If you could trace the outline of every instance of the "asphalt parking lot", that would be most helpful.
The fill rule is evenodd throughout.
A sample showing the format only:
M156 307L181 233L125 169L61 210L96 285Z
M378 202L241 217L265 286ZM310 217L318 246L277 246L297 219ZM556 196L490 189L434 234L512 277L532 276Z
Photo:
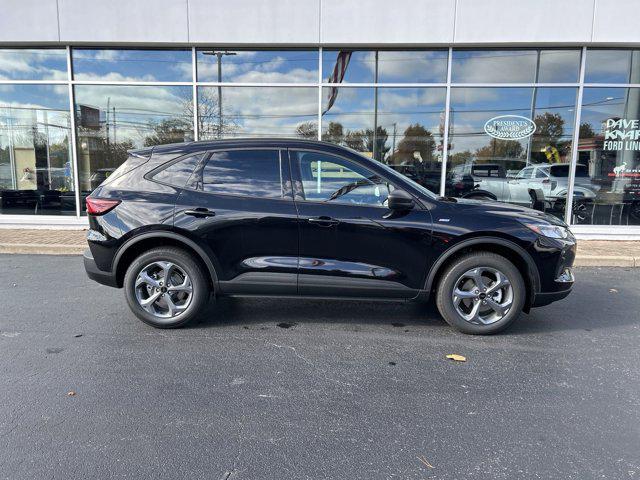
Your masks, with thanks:
M576 291L566 300L525 315L504 335L472 338L455 332L440 320L432 307L417 304L264 299L225 299L211 306L203 320L183 330L159 331L140 323L129 312L121 292L86 280L80 257L0 255L0 479L130 478L308 479L638 479L640 470L640 269L578 268ZM445 359L452 352L468 357L464 364Z

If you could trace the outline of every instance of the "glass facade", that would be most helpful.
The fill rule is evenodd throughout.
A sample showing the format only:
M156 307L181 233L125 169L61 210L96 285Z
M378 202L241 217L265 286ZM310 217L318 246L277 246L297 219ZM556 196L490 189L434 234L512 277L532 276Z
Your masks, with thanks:
M67 48L0 48L0 215L83 215L83 199L124 161L128 149L199 139L260 137L320 139L350 147L399 171L438 194L468 198L486 198L543 209L575 225L640 226L640 50L591 48L399 49L331 48L324 49L168 48Z

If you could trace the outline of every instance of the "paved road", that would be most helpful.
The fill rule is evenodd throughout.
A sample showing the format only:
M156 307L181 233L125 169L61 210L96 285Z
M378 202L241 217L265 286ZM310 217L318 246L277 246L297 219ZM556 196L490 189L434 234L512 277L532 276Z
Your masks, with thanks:
M640 478L640 269L579 269L577 290L565 301L523 316L506 335L471 338L450 330L429 307L413 304L237 299L218 302L201 322L183 330L157 331L135 320L128 312L121 292L86 281L79 257L15 256L0 256L0 479L73 478L342 479L636 479ZM449 352L467 355L467 363L456 363L444 358Z

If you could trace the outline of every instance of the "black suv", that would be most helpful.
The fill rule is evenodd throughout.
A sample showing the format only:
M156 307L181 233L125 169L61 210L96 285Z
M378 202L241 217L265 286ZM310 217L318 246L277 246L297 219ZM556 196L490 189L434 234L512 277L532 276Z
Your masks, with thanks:
M495 333L512 323L522 312L568 296L574 280L571 269L576 249L575 239L564 223L540 212L507 204L439 197L389 167L343 147L317 141L260 139L256 140L226 140L159 146L130 152L130 157L87 198L89 250L85 253L85 267L89 277L108 286L123 287L131 310L144 322L160 328L179 327L195 317L213 296L278 296L425 301L434 296L443 318L458 330L474 334Z

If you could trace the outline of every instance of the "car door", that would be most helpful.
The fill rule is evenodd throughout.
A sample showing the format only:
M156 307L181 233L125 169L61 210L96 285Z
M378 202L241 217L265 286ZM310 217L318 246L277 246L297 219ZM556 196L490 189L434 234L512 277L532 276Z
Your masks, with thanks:
M533 173L532 178L530 182L530 188L542 191L545 199L549 199L551 195L551 182L549 178L548 171L548 167L543 165L543 166L536 167L535 171Z
M529 191L531 179L533 173L534 167L527 167L518 172L515 178L510 179L507 183L509 191L509 202L524 205L530 205L530 198Z
M187 186L179 195L175 208L174 227L192 237L206 247L214 262L219 279L219 286L222 292L230 294L296 294L298 239L297 215L292 194L288 159L285 151L276 148L216 149L195 171Z
M299 267L298 290L301 295L405 298L414 297L423 285L431 238L431 217L429 211L419 206L406 212L394 213L386 207L387 193L396 186L356 160L318 151L300 149L289 151L291 164L295 201L299 216Z

